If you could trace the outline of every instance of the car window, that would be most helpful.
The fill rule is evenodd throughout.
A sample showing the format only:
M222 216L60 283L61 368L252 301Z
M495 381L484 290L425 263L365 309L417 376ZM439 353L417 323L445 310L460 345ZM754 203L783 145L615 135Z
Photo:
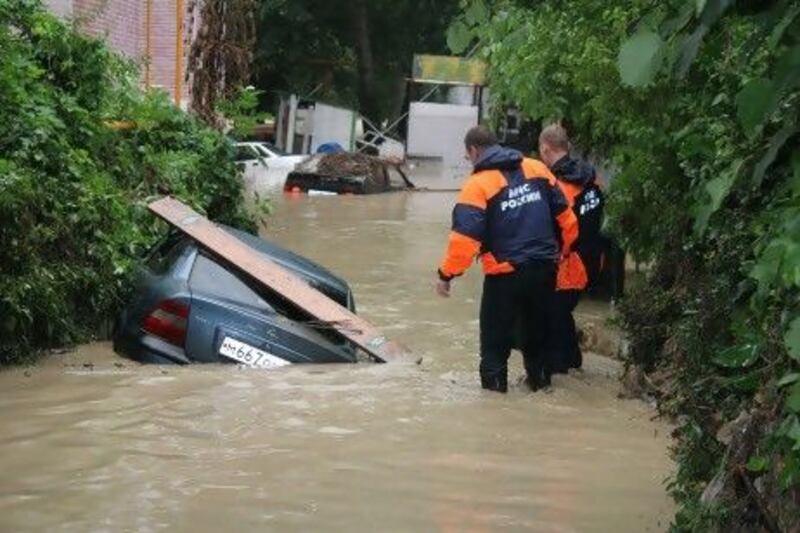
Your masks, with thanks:
M289 155L287 152L279 148L272 144L268 143L260 143L263 148L277 156L285 156Z
M207 295L218 297L230 301L262 309L271 309L271 306L245 283L235 275L203 253L199 253L197 257L189 279L189 284L192 291L201 292Z
M256 159L256 154L251 146L247 145L236 145L236 161L244 161Z
M146 265L151 272L158 275L164 275L171 267L181 256L191 242L179 233L170 233L164 240L153 248L146 260Z
M264 147L260 145L256 145L252 147L258 152L261 157L266 159L274 157L273 153L268 152L270 151Z

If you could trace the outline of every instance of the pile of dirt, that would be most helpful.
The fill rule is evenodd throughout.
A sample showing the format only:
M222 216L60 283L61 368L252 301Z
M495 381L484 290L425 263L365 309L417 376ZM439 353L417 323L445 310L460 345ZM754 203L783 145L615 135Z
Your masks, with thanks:
M383 176L384 164L382 160L376 157L364 154L346 153L319 154L312 157L297 166L297 172L316 174L322 176L342 178L353 176Z

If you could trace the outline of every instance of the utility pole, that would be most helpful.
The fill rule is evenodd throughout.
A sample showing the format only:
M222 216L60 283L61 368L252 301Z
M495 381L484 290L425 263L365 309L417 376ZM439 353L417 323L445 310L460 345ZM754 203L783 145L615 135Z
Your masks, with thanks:
M184 4L183 0L176 0L176 34L175 57L175 80L174 84L175 90L174 95L175 105L179 108L181 105L183 84L183 44L184 22Z
M152 82L151 77L152 49L152 0L146 0L145 5L145 83L145 87L149 90Z

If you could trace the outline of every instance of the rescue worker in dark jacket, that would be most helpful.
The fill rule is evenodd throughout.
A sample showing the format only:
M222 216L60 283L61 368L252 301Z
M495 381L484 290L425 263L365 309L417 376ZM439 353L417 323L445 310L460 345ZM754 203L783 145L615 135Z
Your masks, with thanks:
M480 376L483 389L507 392L507 363L514 340L515 326L518 320L522 323L524 334L522 349L529 385L535 390L550 384L550 371L541 353L555 286L557 262L564 251L568 252L577 235L577 221L554 177L541 162L524 158L519 151L499 147L493 133L483 126L470 129L465 138L465 147L475 170L463 186L453 210L452 227L446 255L438 271L437 293L449 297L451 279L465 272L477 256L482 261L485 276L480 312Z
M598 184L596 171L590 163L569 156L569 141L566 131L559 125L550 125L541 132L539 142L539 154L543 161L550 169L558 181L571 209L577 217L579 227L578 238L574 244L571 253L563 257L559 265L553 308L546 341L546 352L554 373L565 373L571 368L581 368L582 357L573 314L582 292L598 278L603 250L603 240L601 232L604 197Z

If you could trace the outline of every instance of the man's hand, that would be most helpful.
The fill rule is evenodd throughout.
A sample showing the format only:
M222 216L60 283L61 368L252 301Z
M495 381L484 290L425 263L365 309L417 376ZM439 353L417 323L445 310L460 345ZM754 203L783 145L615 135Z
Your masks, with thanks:
M440 297L447 298L450 296L450 281L440 280L442 279L437 279L436 287L435 288L436 292Z

